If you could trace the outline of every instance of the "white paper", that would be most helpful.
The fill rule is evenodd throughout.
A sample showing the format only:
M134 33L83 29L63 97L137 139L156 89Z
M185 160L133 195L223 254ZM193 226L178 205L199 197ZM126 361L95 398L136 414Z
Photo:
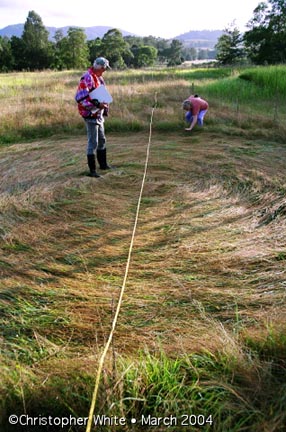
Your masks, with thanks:
M97 99L99 102L104 103L111 103L113 100L112 96L110 94L107 89L104 85L101 85L91 92L89 94L90 98L93 99Z

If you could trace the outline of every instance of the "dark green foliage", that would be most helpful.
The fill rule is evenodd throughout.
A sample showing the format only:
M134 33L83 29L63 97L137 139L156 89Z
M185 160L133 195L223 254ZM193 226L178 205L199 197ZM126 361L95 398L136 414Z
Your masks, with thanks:
M216 57L220 64L225 65L231 65L236 64L243 58L244 54L242 46L242 37L238 29L234 25L225 29L224 33L220 37L215 47L217 51Z
M34 11L30 11L26 20L22 37L24 48L22 55L25 59L26 67L32 70L38 70L48 68L49 66L52 54L52 50L51 45L48 39L49 34L43 24L41 17Z
M257 64L273 64L284 63L286 60L286 46L285 42L286 36L286 4L284 0L269 0L259 4L254 11L254 15L252 19L248 24L249 29L244 35L244 40L248 55L253 62Z
M100 56L101 56L103 51L102 45L102 41L99 37L95 39L87 41L87 44L89 52L89 61L91 65L95 59Z
M9 69L10 70L14 69L18 71L18 70L22 70L27 68L27 63L24 55L23 55L25 48L25 44L22 38L16 37L17 36L12 36L11 41L11 45L13 68ZM4 65L7 66L7 64Z
M157 50L155 47L143 45L139 47L136 51L136 55L134 56L136 59L136 66L139 67L151 66L154 65L155 61L157 58Z
M68 33L66 44L65 54L66 60L66 65L67 69L78 68L84 68L88 63L88 48L86 44L86 36L84 30L80 28L75 28L71 27L73 28L69 28Z
M103 55L108 58L113 67L121 69L126 67L124 60L124 56L132 56L128 45L124 39L121 32L117 29L111 29L103 36L102 41L102 51L100 55Z
M8 71L12 69L13 65L13 57L12 52L11 41L6 37L4 37L4 38L0 36L0 71Z
M168 66L174 66L179 65L181 64L183 60L182 57L182 53L183 45L181 41L174 39L173 41L172 39L171 46L166 50L166 54L165 54L168 59Z

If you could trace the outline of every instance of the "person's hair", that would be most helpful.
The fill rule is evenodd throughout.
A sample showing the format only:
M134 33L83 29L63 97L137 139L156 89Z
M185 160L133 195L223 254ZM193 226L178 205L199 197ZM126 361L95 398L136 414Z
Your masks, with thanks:
M183 109L185 110L189 110L191 107L191 102L189 100L185 100L183 103Z

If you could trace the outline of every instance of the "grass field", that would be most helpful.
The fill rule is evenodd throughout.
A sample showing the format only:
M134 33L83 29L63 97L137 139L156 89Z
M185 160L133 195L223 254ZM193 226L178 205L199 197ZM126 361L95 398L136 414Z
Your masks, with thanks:
M0 75L1 118L0 129L0 185L1 285L0 289L1 431L84 431L100 354L107 340L123 280L145 162L151 112L156 95L158 102L155 110L149 161L128 280L115 335L104 366L95 414L127 418L122 426L97 425L94 430L109 431L182 431L257 432L284 431L286 427L286 305L285 301L286 219L286 112L281 102L286 92L282 67L239 70L228 69L135 71L106 73L106 80L114 97L111 114L106 123L109 159L117 167L96 180L86 176L85 131L72 100L80 71ZM185 133L181 103L193 90L207 98L211 104L204 128ZM54 419L73 418L67 427L44 424L49 415ZM23 426L8 424L10 414L22 415ZM165 418L165 423L153 424L148 416ZM82 426L73 420L82 419Z

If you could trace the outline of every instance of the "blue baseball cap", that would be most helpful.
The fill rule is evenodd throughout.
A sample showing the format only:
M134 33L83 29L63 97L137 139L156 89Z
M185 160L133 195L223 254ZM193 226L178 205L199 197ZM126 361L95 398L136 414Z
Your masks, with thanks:
M106 58L102 57L99 57L95 59L93 65L94 68L99 68L104 67L105 69L110 68L109 62Z

